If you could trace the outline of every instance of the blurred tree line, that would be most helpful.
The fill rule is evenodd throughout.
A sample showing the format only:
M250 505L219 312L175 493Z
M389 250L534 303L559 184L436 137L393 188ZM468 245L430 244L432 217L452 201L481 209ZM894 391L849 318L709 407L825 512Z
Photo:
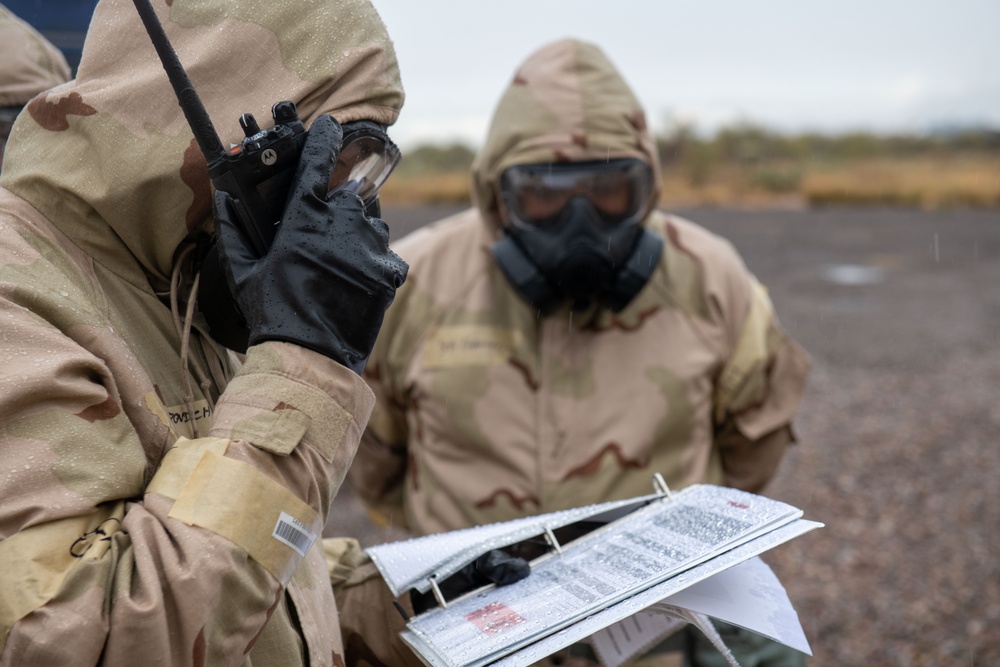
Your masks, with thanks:
M742 123L720 129L713 137L698 137L693 124L673 123L673 130L656 138L659 156L665 170L679 170L692 186L704 185L722 165L735 165L751 170L750 179L763 189L777 192L797 190L808 169L832 168L878 160L905 161L921 158L938 160L962 157L1000 160L1000 131L988 129L969 129L923 135L911 134L877 134L869 132L782 134L752 123Z
M411 150L404 151L403 157L396 171L396 175L404 177L418 175L428 172L468 172L470 168L475 155L475 149L466 144L458 143L452 143L447 145L423 144Z
M840 134L805 133L799 134L781 134L752 123L741 123L720 130L709 139L697 136L692 125L675 124L672 131L657 138L660 158L666 165L684 158L686 152L706 151L714 159L750 163L772 159L792 159L796 160L817 159L839 160L881 157L909 157L939 153L972 151L986 154L1000 150L1000 130L982 129L969 129L926 134L878 134L867 132L851 132Z

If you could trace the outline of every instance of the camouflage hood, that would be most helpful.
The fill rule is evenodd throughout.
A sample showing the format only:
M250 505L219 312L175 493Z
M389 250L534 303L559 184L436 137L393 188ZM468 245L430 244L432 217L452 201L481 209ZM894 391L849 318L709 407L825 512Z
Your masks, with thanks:
M20 20L0 4L0 61L3 65L0 71L0 107L24 105L38 92L67 81L70 77L70 69L65 58L54 46L26 23Z
M653 205L658 198L660 169L654 142L648 130L645 114L637 98L607 56L595 45L573 39L566 39L544 46L528 58L519 68L495 111L486 142L473 164L473 198L485 219L497 225L497 196L500 177L505 169L516 164L600 160L629 157L641 159L653 167L655 187L651 195Z
M207 167L131 0L101 0L94 13L77 79L33 99L14 127L0 184L27 200L96 260L134 282L142 278L121 249L125 245L155 290L167 286L177 246L210 219L211 189ZM392 125L404 101L395 53L380 17L367 0L314 0L308 3L250 0L152 0L168 36L202 100L224 145L236 144L244 137L237 121L241 113L253 113L262 127L270 127L272 103L292 99L307 127L319 115L328 112L342 122L364 118Z

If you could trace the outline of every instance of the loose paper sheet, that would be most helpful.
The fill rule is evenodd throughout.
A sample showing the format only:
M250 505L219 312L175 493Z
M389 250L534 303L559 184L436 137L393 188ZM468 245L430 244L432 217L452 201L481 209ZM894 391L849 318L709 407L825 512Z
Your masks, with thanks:
M750 630L810 655L811 649L785 590L771 570L760 558L754 557L727 570L718 573L662 600L641 612L595 633L591 640L605 667L617 667L633 656L642 653L683 627L684 622L656 610L661 605L675 606L706 615Z

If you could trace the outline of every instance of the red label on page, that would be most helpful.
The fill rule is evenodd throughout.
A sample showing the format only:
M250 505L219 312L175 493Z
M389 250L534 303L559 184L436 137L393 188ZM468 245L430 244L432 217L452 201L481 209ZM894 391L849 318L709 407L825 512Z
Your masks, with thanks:
M466 619L478 627L481 631L490 636L497 634L508 628L526 621L523 617L499 602L494 602L483 608L465 615Z

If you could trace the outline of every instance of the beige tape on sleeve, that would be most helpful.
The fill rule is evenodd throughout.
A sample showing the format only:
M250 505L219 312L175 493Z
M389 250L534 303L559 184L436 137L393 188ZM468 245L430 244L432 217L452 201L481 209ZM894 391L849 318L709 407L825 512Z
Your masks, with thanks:
M321 518L318 513L289 490L249 464L205 451L178 496L169 516L190 525L206 529L222 536L241 548L285 585L289 582L302 558L321 533Z
M176 499L187 482L204 454L209 451L222 457L227 450L230 441L222 438L207 437L193 440L180 438L174 446L165 456L160 467L147 487L147 492L156 493L171 499Z

